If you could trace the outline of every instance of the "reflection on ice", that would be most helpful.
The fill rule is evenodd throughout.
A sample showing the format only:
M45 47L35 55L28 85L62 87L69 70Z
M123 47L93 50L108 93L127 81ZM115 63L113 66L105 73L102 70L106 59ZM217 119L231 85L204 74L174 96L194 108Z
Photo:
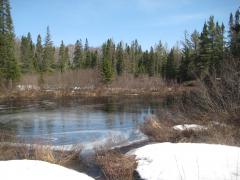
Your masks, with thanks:
M125 145L146 139L146 137L138 130L140 125L143 121L145 116L154 113L153 111L160 105L156 102L152 102L147 103L138 99L131 100L127 99L127 102L108 100L103 101L94 100L94 103L90 102L85 103L79 102L68 102L60 105L56 102L50 103L52 106L41 101L37 102L28 102L18 106L14 106L12 110L1 112L0 110L0 129L8 128L16 132L16 135L21 138L27 143L39 143L50 144L56 146L64 146L82 144L86 150L90 150L98 146L105 145L107 144L112 147Z

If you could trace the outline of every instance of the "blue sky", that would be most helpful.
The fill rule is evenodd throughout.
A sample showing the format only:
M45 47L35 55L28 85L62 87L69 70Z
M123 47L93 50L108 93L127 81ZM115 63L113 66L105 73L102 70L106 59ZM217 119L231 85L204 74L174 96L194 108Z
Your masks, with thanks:
M122 40L128 43L137 38L144 49L148 49L152 45L161 40L171 46L175 44L175 42L183 39L185 30L191 32L195 29L201 31L204 22L210 15L214 15L215 19L227 25L230 12L235 12L240 5L240 0L10 0L12 8L12 12L15 28L16 35L20 36L31 32L35 41L38 34L45 36L46 28L49 24L54 44L59 45L62 39L66 44L75 43L77 39L84 39L87 37L91 46L99 46L108 38L113 38L115 42Z

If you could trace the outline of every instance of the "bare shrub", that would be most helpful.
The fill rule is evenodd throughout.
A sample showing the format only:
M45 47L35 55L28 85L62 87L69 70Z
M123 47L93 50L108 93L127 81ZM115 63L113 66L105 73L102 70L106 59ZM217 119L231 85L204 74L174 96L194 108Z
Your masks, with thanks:
M23 75L19 83L19 84L27 86L25 85L29 85L38 86L39 84L38 85L39 75L35 73L33 74L27 74Z
M137 77L131 74L125 74L119 77L118 77L112 82L111 87L115 88L130 89L138 89L145 90L158 91L160 90L166 85L164 81L158 77L141 76Z
M198 80L198 88L191 92L185 94L178 102L178 106L180 111L184 117L186 119L190 122L199 122L206 125L208 129L204 134L200 134L200 138L205 142L212 143L234 145L239 145L239 141L240 133L239 129L240 123L240 63L239 59L230 59L225 61L219 73L215 73L207 74L204 79Z
M40 87L44 89L58 90L56 89L62 90L77 89L91 89L96 86L100 83L100 79L98 71L91 69L84 69L86 70L80 69L82 70L69 70L63 73L59 72L57 72L47 73L41 76L38 74L26 74L22 77L20 82L18 84L24 88L29 87ZM36 89L31 88L34 90ZM29 90L31 89L26 89Z
M100 82L100 78L97 70L87 69L85 70L73 70L67 71L63 73L57 72L50 74L44 77L44 87L47 89L64 89L75 88L77 91L78 87L80 89L86 88L84 89L92 89L96 87L99 83Z
M240 123L240 118L239 120L240 114L240 74L239 61L229 60L222 66L222 70L219 76L215 74L209 75L203 80L199 81L200 87L198 91L192 94L190 102L192 106L199 109L203 112L210 114L214 116L214 121L226 120L237 123Z
M134 172L137 166L137 164L134 156L130 156L121 154L122 153L115 151L112 150L108 151L97 151L96 154L96 162L100 167L103 173L107 180L132 180Z

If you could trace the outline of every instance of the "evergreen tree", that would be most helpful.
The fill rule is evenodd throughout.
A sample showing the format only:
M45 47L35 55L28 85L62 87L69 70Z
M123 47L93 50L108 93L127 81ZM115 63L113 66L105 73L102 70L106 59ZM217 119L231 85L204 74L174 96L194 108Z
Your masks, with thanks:
M172 49L171 50L168 56L168 58L166 64L165 76L166 80L174 80L176 77L177 72L176 68L175 59L174 53L175 55L175 50L174 48Z
M116 55L117 63L116 67L117 73L118 75L122 75L124 71L124 55L123 44L121 41L117 46Z
M152 46L150 49L150 52L148 62L147 68L148 72L148 75L151 77L155 75L155 56L154 51Z
M67 64L67 60L65 54L65 46L63 41L62 40L61 45L59 51L59 60L58 60L60 72L63 73L65 71Z
M32 40L31 35L29 32L27 37L23 36L21 40L20 55L21 69L22 73L26 73L33 72L34 66L34 46Z
M64 58L66 62L66 67L67 69L71 67L71 64L69 54L69 48L67 47L65 47L64 52Z
M224 45L225 47L224 38L224 25L221 25L220 27L219 23L216 23L216 33L214 45L214 58L212 63L212 67L210 67L210 72L215 72L217 76L219 74L222 68L221 67L223 61L224 55Z
M203 30L200 37L200 42L199 57L195 63L196 73L197 73L196 75L200 77L205 74L207 73L209 65L209 61L212 57L211 56L212 50L211 52L212 47L211 40L209 37L209 33L207 24L205 22L203 29Z
M83 55L82 44L81 40L77 40L76 44L75 45L74 53L73 62L73 68L76 69L80 69L83 63Z
M35 53L34 64L35 70L41 74L44 72L45 64L44 66L43 53L42 39L40 35L38 35L37 40L36 48Z
M91 65L91 53L89 49L89 46L88 39L85 40L84 51L84 66L85 68L89 68Z
M200 39L200 35L198 31L194 30L194 31L191 35L192 52L192 58L191 65L190 63L192 73L195 78L200 72L198 64L199 66L200 64L200 44L201 40Z
M92 53L91 54L91 68L95 68L97 66L98 60L98 54L97 50Z
M157 44L157 45L155 49L156 54L156 58L155 71L156 72L159 74L162 74L162 68L163 62L166 62L167 60L167 51L166 47L164 47L161 41Z
M149 52L148 51L144 51L142 55L138 62L137 67L138 67L137 69L137 73L134 73L138 75L143 74L147 74L148 72L149 55Z
M106 58L103 59L102 70L102 76L103 80L105 83L109 83L113 80L114 74L114 69L113 71L111 60L106 57Z
M15 37L13 23L11 15L10 4L9 0L0 0L0 75L1 75L0 79L2 79L6 80L7 84L7 85L11 86L13 81L19 79L20 77L20 69L15 56Z
M51 28L47 27L47 32L44 45L43 62L43 72L52 71L54 68L55 70L55 62L54 58L55 60L54 53L55 55L55 50L53 46L53 43L51 39L50 29Z
M109 61L110 59L112 66L112 68L114 71L115 74L116 61L115 54L116 56L115 48L115 44L113 40L112 39L108 39L107 42L106 47L104 51L105 57L109 58Z
M137 40L135 40L131 43L130 52L130 59L129 59L130 61L128 65L129 66L128 70L129 68L129 72L135 75L137 75L138 71L139 73L138 66L140 59L141 61L142 51L141 46L139 44Z
M230 50L230 52L233 56L235 50L236 36L234 30L234 20L232 12L230 15L229 24L229 28L228 35L229 41L228 46Z
M234 58L240 57L240 12L238 9L235 14L235 18L234 19L233 14L230 15L229 28L230 28L228 38L229 36L229 46L231 54Z
M113 48L114 48L114 44L112 40L110 39L106 42L108 43L104 43L102 47L103 57L101 58L103 58L101 67L102 71L102 78L105 83L109 83L113 80L115 71L114 68L114 64L113 66L114 58L113 60L114 55ZM115 52L115 49L114 50Z
M183 54L181 63L180 64L178 72L178 78L180 82L187 81L192 79L192 69L191 65L193 60L193 45L191 41L190 39L189 41L188 35L189 34L185 33L185 41L181 44L183 44L182 54Z
M240 10L237 10L235 14L235 25L234 29L236 36L236 47L234 55L239 58L240 56Z

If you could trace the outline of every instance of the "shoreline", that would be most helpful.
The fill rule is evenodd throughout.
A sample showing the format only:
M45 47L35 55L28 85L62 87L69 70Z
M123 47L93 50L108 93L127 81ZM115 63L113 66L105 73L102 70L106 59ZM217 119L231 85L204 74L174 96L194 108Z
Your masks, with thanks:
M40 100L46 98L56 99L73 98L91 98L112 97L126 97L147 96L167 97L170 96L179 96L183 94L184 93L192 91L196 89L196 87L194 86L178 85L176 86L171 86L161 87L161 89L154 89L150 90L142 89L132 89L112 88L108 88L81 90L58 90L60 89L54 90L49 89L43 90L23 90L25 91L15 90L9 92L1 93L0 94L0 101L9 100L9 99L14 100L28 99L31 100Z

